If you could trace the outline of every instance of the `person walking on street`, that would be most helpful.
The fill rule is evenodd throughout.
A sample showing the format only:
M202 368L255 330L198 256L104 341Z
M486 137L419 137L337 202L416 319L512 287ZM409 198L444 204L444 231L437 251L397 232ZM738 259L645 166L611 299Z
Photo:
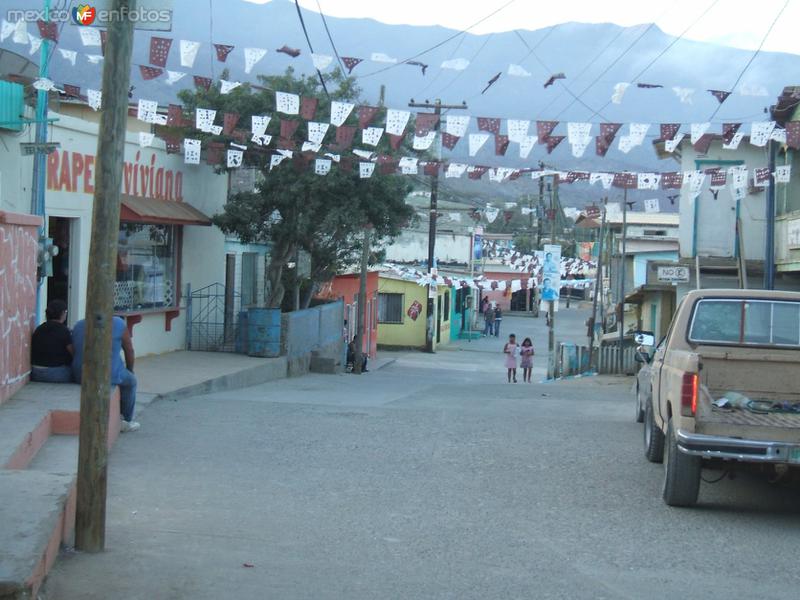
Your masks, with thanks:
M484 312L485 328L484 327L483 338L493 334L494 328L495 313L493 309L489 305Z
M65 324L67 312L67 305L63 300L55 299L48 304L46 311L47 321L38 326L32 335L31 346L31 372L30 377L32 381L54 383L70 383L72 379L72 372L71 365L74 352L72 338L69 328Z
M520 367L523 371L523 382L531 383L531 378L533 362L534 351L531 338L526 337L522 343L520 350L521 359L520 362Z
M519 346L516 342L516 338L514 334L510 334L508 342L504 345L504 353L506 356L505 361L505 365L507 369L508 384L512 382L512 377L514 383L517 383L516 375L517 365L517 355L519 351Z
M122 421L120 427L121 432L132 432L140 429L140 424L133 420L136 398L137 380L133 372L135 356L132 339L125 322L121 317L113 316L112 328L111 384L120 387L120 409ZM77 384L81 382L83 362L86 324L83 319L76 323L73 331L74 355L72 365L73 377ZM125 362L122 361L120 353L124 353Z
M480 305L480 312L485 315L490 305L487 297L484 297Z
M502 312L498 304L494 310L494 333L495 337L499 337L499 333L500 327L503 317Z

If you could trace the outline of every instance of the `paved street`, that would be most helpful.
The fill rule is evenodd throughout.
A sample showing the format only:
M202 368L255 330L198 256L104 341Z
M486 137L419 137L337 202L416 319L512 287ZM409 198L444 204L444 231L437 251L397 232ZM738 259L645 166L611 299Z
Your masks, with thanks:
M747 477L701 487L701 505L695 509L668 509L660 499L662 467L645 462L641 448L641 425L634 423L630 378L595 377L540 384L546 360L545 320L506 316L501 338L464 342L434 355L401 352L393 363L364 375L311 376L174 402L156 402L141 414L142 431L121 437L110 462L107 551L100 555L63 554L48 580L44 598L61 600L274 598L633 599L674 598L733 599L788 599L800 595L800 571L796 559L800 541L800 492ZM506 334L534 335L537 349L534 384L506 384L501 349ZM558 326L582 342L584 311L561 310Z

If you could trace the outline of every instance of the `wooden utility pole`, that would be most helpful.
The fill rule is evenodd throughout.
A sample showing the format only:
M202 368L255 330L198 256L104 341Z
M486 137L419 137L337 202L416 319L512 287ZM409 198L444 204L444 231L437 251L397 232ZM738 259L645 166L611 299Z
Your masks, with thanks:
M594 352L595 324L597 316L598 296L602 296L603 266L603 244L604 232L606 221L606 211L607 197L603 201L601 225L600 229L596 278L592 310L589 322L589 368L592 369Z
M431 190L429 220L428 263L428 273L434 273L437 212L439 174L437 169L431 176ZM426 351L432 353L436 318L435 309L435 298L431 298L431 284L427 286L428 295L426 317L427 328L426 337ZM414 108L434 109L434 113L439 117L436 122L433 130L438 131L440 127L442 109L468 109L466 102L459 105L450 105L442 104L440 99L436 99L433 104L426 100L424 103L416 103L412 99L407 106Z
M109 409L113 315L113 289L115 278L120 211L120 199L128 109L128 97L134 22L128 17L136 7L136 0L113 0L113 12L121 17L109 23L102 82L103 104L98 137L95 190L93 201L93 216L88 270L90 274L87 291L85 350L82 374L75 541L76 549L88 552L101 552L105 547L107 466L107 436Z
M623 213L622 236L620 266L620 287L618 328L619 340L618 366L620 374L623 374L624 368L624 337L625 333L624 328L625 284L627 227L627 186L623 191Z

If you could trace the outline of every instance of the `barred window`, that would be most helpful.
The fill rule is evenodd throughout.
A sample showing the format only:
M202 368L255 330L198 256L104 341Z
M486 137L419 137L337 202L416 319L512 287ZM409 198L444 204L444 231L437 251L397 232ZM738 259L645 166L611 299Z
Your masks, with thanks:
M378 293L378 320L380 323L399 324L403 323L403 312L404 298L403 294L397 293Z

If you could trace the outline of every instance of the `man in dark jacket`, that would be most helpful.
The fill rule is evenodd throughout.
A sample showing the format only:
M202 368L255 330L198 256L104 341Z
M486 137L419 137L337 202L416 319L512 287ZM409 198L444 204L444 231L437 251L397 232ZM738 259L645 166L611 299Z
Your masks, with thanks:
M71 364L74 351L71 333L69 329L65 324L67 312L67 306L64 301L56 299L49 303L46 310L47 321L38 326L32 335L31 350L31 381L58 383L68 383L72 381L72 375Z

